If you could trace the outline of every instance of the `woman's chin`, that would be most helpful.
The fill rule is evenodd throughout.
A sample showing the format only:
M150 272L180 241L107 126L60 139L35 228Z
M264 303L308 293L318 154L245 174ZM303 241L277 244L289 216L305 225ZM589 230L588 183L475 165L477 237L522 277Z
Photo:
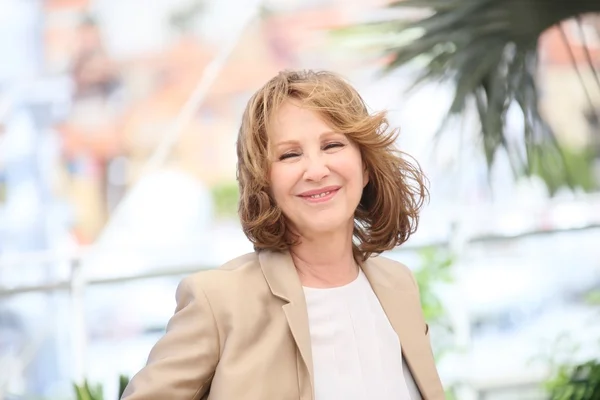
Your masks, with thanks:
M321 237L334 236L337 234L347 234L349 230L351 233L353 229L353 221L346 221L321 219L323 220L317 221L313 221L309 224L305 225L302 230L302 236L309 237Z

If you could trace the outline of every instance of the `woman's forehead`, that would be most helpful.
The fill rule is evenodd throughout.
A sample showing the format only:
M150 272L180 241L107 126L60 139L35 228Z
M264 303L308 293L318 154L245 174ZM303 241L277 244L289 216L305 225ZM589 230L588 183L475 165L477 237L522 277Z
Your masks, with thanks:
M297 101L289 101L282 105L272 116L267 126L268 137L272 140L291 136L304 135L308 132L320 131L329 131L334 130L326 121L318 110L314 108L307 107Z

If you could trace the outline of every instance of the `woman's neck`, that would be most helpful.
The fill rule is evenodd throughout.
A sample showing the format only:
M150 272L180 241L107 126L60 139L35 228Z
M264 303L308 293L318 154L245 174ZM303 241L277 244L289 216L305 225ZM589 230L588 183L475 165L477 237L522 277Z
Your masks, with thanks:
M358 267L354 257L352 245L352 237L345 233L344 234L328 235L327 237L311 238L302 237L299 244L291 248L290 252L303 286L321 288L342 286L351 282L356 279L358 272Z

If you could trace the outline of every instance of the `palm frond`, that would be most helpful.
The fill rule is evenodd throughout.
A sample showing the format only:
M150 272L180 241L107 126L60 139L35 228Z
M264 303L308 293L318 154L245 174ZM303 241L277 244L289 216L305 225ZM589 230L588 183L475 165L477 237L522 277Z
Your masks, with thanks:
M425 60L425 67L411 88L430 82L452 82L454 86L454 97L446 120L464 114L468 107L475 106L481 123L482 145L488 166L492 165L498 150L505 150L516 175L540 175L553 194L561 185L582 186L572 172L567 159L553 132L538 111L539 98L535 79L538 67L538 39L545 30L563 20L589 12L600 12L600 1L581 0L402 0L391 3L389 7L423 10L423 17L385 21L378 24L386 29L398 29L413 34L415 39L388 46L383 52L391 58L382 73L387 73L417 59ZM519 108L523 118L522 143L512 143L507 132L507 114L511 107Z

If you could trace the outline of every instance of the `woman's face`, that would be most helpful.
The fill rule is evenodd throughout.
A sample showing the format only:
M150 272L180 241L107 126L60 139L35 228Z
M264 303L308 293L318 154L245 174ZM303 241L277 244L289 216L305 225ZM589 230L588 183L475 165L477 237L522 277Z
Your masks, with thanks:
M274 199L292 225L295 232L305 237L312 237L341 230L352 232L354 221L354 213L360 201L363 189L368 182L368 174L363 165L359 148L344 135L333 131L320 117L316 112L301 107L291 100L287 100L274 116L269 135L272 154L270 177L271 188Z

